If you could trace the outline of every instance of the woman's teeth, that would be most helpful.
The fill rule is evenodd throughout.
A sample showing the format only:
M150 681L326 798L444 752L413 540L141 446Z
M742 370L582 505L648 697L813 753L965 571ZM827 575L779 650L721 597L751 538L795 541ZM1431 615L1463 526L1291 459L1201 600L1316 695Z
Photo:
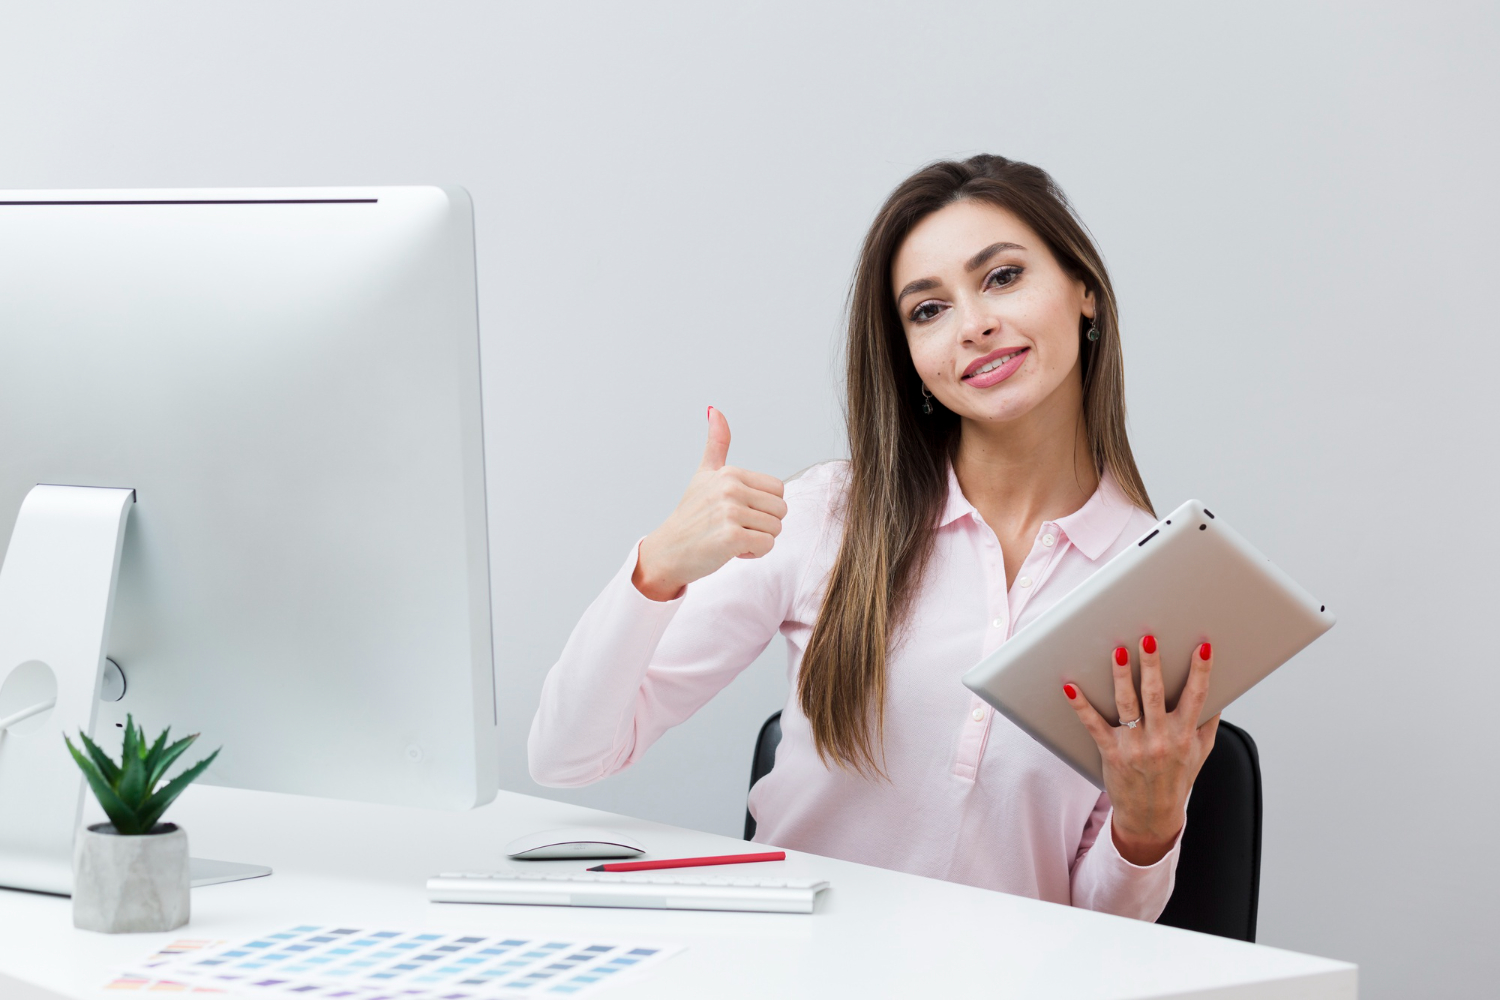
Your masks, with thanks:
M994 370L1002 366L1015 357L1022 353L1026 349L1020 349L995 359L984 366L968 377L976 377Z

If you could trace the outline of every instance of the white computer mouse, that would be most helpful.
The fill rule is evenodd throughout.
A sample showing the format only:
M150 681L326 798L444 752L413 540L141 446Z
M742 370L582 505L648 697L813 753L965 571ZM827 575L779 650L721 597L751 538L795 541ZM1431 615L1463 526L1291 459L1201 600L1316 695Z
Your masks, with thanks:
M514 859L533 860L571 858L622 858L635 857L645 853L645 848L634 839L615 832L596 828L560 828L526 835L510 843L505 849L507 856Z

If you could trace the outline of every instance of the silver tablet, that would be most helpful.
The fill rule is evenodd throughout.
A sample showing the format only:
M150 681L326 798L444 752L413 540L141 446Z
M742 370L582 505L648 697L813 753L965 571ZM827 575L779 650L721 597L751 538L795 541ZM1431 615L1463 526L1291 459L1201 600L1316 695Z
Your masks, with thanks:
M1185 684L1194 647L1205 640L1213 645L1213 674L1200 722L1213 716L1333 626L1336 617L1199 501L1190 499L1078 587L965 674L964 684L1097 786L1103 788L1101 759L1096 745L1061 692L1064 682L1075 683L1104 718L1117 724L1111 667L1112 650L1121 645L1131 651L1133 669L1139 681L1138 644L1142 635L1153 634L1159 645L1168 709L1173 707Z

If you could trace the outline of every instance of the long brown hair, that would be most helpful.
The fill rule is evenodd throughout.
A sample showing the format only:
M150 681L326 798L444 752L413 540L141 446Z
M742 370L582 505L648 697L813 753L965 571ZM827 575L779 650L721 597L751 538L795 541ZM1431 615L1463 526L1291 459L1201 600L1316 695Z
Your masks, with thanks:
M1095 294L1097 341L1087 340L1088 321L1079 318L1085 430L1098 472L1108 469L1131 503L1149 512L1153 510L1126 436L1123 370L1116 301L1102 258L1061 190L1043 169L990 154L960 161L943 161L924 168L899 185L880 210L863 243L849 299L846 390L850 472L844 504L843 538L819 615L801 663L798 694L821 758L859 772L880 774L887 657L919 589L947 492L947 468L958 443L959 417L933 400L934 413L922 413L921 382L910 356L891 281L892 260L909 233L924 218L950 203L972 198L1010 211L1040 236L1062 268Z

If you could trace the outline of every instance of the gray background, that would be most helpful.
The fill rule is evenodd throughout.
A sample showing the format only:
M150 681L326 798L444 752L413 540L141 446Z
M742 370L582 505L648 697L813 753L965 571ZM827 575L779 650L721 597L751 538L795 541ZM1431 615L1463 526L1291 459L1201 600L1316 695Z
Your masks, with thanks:
M840 312L857 243L881 199L903 176L930 159L993 150L1053 171L1099 239L1121 296L1134 444L1159 509L1201 496L1342 616L1334 632L1229 711L1260 740L1266 785L1262 941L1360 962L1365 997L1480 996L1494 988L1494 772L1494 432L1497 347L1494 295L1499 18L1493 5L1384 6L881 3L749 6L459 3L5 3L0 38L0 187L155 186L458 182L477 203L506 788L528 791L523 742L541 680L577 617L632 544L670 510L701 452L705 404L720 406L734 427L731 462L782 475L842 451L836 379ZM787 693L779 642L713 704L663 741L635 771L561 797L721 832L738 830L754 730Z

